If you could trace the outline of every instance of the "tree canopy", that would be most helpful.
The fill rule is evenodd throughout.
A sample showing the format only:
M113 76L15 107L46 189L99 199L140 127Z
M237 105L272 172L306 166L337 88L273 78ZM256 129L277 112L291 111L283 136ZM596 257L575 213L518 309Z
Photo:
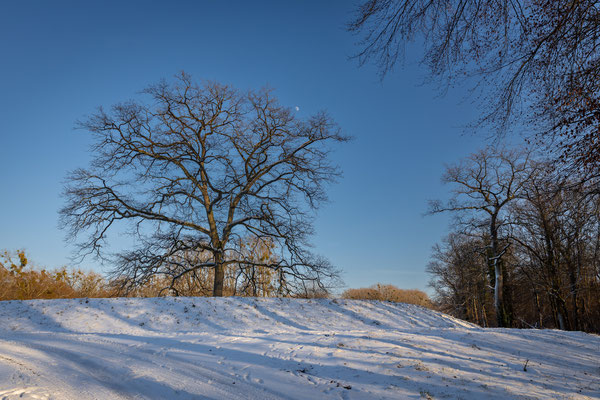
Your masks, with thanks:
M232 264L258 265L278 271L282 283L288 288L307 280L322 286L338 275L328 261L312 254L309 249L313 212L326 198L326 184L335 181L341 172L330 160L331 145L347 140L333 120L324 111L302 120L289 108L281 105L270 90L240 91L229 86L211 82L197 84L184 72L172 83L164 81L144 89L145 100L135 100L115 105L108 111L101 109L78 124L94 136L91 165L86 169L79 169L70 174L65 191L66 205L61 211L61 220L71 238L79 238L80 253L107 257L105 249L107 234L117 223L128 222L138 247L116 255L115 275L129 288L143 283L157 274L170 275L172 286L182 277L202 268L214 269L213 295L222 296L225 266ZM250 241L277 248L277 255L267 258L254 256L238 245Z
M516 121L541 138L552 149L557 149L555 156L567 161L569 166L600 172L600 94L600 54L598 50L600 33L600 4L595 0L452 0L443 1L421 0L368 0L361 4L348 28L361 37L361 47L356 56L361 63L374 62L379 68L382 76L391 70L402 56L405 44L412 40L424 40L425 46L424 62L434 76L446 82L472 83L476 93L483 94L484 109L481 122L490 122L503 132Z

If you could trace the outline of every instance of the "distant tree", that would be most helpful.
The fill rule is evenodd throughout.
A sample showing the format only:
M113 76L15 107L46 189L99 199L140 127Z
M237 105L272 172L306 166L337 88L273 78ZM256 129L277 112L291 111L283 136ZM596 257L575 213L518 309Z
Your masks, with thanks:
M600 287L598 264L600 225L598 214L600 205L597 196L591 195L585 183L561 176L549 165L544 165L529 181L523 194L523 200L511 209L515 223L513 238L521 259L519 271L527 281L535 295L534 302L538 317L536 322L540 327L549 325L565 330L582 330L595 331L600 328L597 314L600 310L598 298ZM546 321L545 316L550 316L551 322Z
M457 232L453 232L444 239L441 245L437 244L433 247L432 259L427 267L427 271L432 277L430 285L435 291L435 300L440 310L454 316L485 327L490 325L490 311L494 309L493 298L489 290L491 283L486 253L481 250L485 248L483 239Z
M238 252L243 255L243 259L251 261L251 263L241 263L237 265L231 265L236 268L235 275L235 294L255 297L288 294L285 284L280 285L278 272L263 265L277 264L276 254L274 254L275 244L270 240L241 240L238 245Z
M266 267L285 275L288 282L310 280L323 287L338 273L326 260L312 255L307 249L313 210L326 198L325 185L339 176L339 171L329 160L330 146L348 140L329 116L322 112L306 119L298 119L290 109L279 104L269 90L242 92L218 83L195 84L187 74L181 74L173 84L162 82L143 91L150 102L134 101L114 105L109 113L101 109L78 126L94 134L93 160L89 169L78 169L69 176L65 194L67 204L61 211L61 219L71 238L88 235L79 245L81 255L92 254L106 258L103 247L107 233L119 222L129 222L139 247L118 255L115 276L131 288L143 284L165 270L179 271L171 274L171 288L180 278L209 267L213 272L212 295L223 296L226 266L233 264ZM247 239L271 242L277 248L278 258L259 260L249 258L235 244Z
M394 285L386 284L376 284L370 287L364 288L348 289L342 293L342 298L349 299L375 300L384 301L399 302L418 305L430 308L432 308L432 303L427 294L419 290L413 289L400 289Z
M597 184L587 179L576 179L559 174L550 162L530 161L530 171L513 198L501 208L498 229L499 248L505 250L495 266L490 261L492 250L489 228L485 222L489 220L478 207L463 209L449 236L433 249L432 260L426 271L432 275L431 284L435 292L435 301L440 310L483 326L493 326L493 302L488 288L497 289L494 270L502 274L504 308L514 326L524 328L556 328L566 330L582 330L595 333L600 332L600 212L600 200L594 189ZM470 185L479 188L486 185Z
M486 251L492 284L494 288L494 304L498 326L506 327L511 325L511 316L506 302L504 284L505 272L503 268L502 259L510 242L503 241L500 232L507 222L502 213L506 211L508 204L519 196L533 172L528 155L518 151L489 148L472 155L458 164L447 168L443 181L454 185L453 196L449 202L431 201L429 210L430 214L449 212L455 213L458 224L464 227L464 232L481 233L483 227L487 227L487 240Z
M359 5L355 16L348 26L349 30L361 36L361 48L356 56L361 63L375 61L383 76L390 71L402 56L405 44L412 39L424 39L426 49L423 62L428 66L433 76L447 82L465 82L472 78L474 85L483 90L490 108L485 111L484 120L498 123L500 128L505 128L511 120L520 119L539 125L536 132L555 138L562 157L576 167L589 167L600 173L600 59L598 36L600 38L600 8L597 0L452 0L442 1L420 0L366 0Z

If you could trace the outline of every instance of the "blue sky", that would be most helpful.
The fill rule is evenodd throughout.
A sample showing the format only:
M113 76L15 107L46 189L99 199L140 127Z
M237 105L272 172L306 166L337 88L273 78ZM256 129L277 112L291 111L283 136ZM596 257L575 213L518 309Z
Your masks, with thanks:
M2 2L0 6L0 211L0 249L26 248L33 262L50 268L69 264L72 246L64 241L64 232L59 230L57 212L63 202L60 195L67 171L86 166L90 158L88 134L73 129L75 123L98 108L133 98L146 86L185 70L197 80L208 79L247 89L270 85L283 104L300 107L300 117L325 109L354 140L340 148L333 156L344 172L344 178L329 191L331 201L319 211L314 240L315 250L343 269L347 287L360 287L382 282L405 288L425 289L429 278L424 272L432 246L448 232L448 216L422 217L429 199L446 198L449 189L439 182L445 166L485 145L485 135L465 134L462 127L477 118L477 108L469 101L464 101L466 92L459 87L440 97L438 87L423 83L427 71L417 63L421 55L418 44L408 45L405 64L380 82L376 69L348 59L356 50L357 39L343 28L353 13L353 1L319 1L204 1ZM93 260L86 260L82 267L101 269Z

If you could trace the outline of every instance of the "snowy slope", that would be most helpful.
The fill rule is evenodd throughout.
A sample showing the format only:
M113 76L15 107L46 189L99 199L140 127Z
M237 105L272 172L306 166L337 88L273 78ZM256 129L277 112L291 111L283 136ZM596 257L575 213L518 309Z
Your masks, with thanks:
M0 399L395 399L424 398L443 399L600 399L600 337L577 332L482 329L451 317L412 305L361 301L233 298L162 298L158 299L105 299L47 300L0 302Z

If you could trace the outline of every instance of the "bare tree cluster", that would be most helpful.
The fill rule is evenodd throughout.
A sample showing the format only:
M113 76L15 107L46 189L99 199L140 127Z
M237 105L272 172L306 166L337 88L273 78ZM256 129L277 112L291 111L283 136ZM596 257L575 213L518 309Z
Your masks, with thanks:
M559 177L549 172L549 168L543 172L535 175L530 181L523 200L514 206L511 215L515 223L515 228L512 236L515 243L515 255L519 261L518 271L523 283L531 287L529 298L530 305L535 306L535 325L550 325L561 329L600 332L600 199L593 193L592 184Z
M258 268L270 269L286 288L300 288L308 281L324 289L337 279L338 273L325 259L315 256L308 250L314 209L326 199L325 186L339 177L339 170L328 160L332 145L348 140L325 112L299 120L290 109L279 104L269 90L243 92L217 83L195 84L187 74L181 74L174 83L162 82L143 91L148 101L132 101L115 105L107 112L102 109L79 124L81 128L93 134L95 140L90 168L76 170L69 176L65 194L67 204L61 211L61 219L71 238L78 238L81 254L109 258L105 250L108 232L121 223L126 223L138 246L116 255L113 278L123 283L125 289L132 290L149 282L158 275L169 278L167 289L175 290L184 279L195 281L200 275L209 273L212 278L212 295L221 297L225 292L226 272L233 269L249 282L241 290L259 291ZM269 257L260 257L260 246L269 248ZM257 248L249 251L249 243Z
M488 262L485 252L485 239L479 238L459 232L453 232L440 243L435 245L427 271L432 277L430 285L435 291L435 301L437 306L441 311L485 327L498 325L495 316L493 288L491 284L492 278L488 266ZM504 294L503 298L508 300L508 305L512 304L507 294L510 283L509 278L504 286ZM513 314L509 312L509 317Z
M434 76L446 83L471 83L475 93L483 94L486 101L478 102L489 106L484 112L482 121L492 122L503 131L515 119L537 127L531 131L555 140L560 156L573 167L583 167L600 172L600 55L600 3L596 0L453 0L442 1L422 0L367 0L360 5L348 28L361 37L361 48L356 56L361 63L375 61L383 75L392 69L403 53L405 44L412 40L423 40L426 49L423 61Z
M451 212L456 213L458 223L466 233L484 231L489 241L485 246L485 251L491 284L494 289L494 305L498 326L511 326L511 318L506 299L504 286L505 270L503 259L509 245L502 242L503 229L507 221L504 217L507 207L524 191L526 183L534 170L529 163L529 156L516 151L497 151L491 147L469 157L459 165L448 167L443 182L454 184L453 198L446 204L439 202L430 202L430 213Z
M432 204L432 211L453 211L457 217L454 231L441 244L434 247L432 261L428 267L440 306L449 313L485 326L526 327L540 327L600 332L600 200L594 188L597 183L583 176L578 180L558 174L552 164L534 161L525 153L489 149L473 156L458 166L449 167L446 181L454 183L456 190L450 207L441 207L438 202ZM497 216L489 210L493 210L502 205ZM498 164L493 161L499 158L509 161Z

